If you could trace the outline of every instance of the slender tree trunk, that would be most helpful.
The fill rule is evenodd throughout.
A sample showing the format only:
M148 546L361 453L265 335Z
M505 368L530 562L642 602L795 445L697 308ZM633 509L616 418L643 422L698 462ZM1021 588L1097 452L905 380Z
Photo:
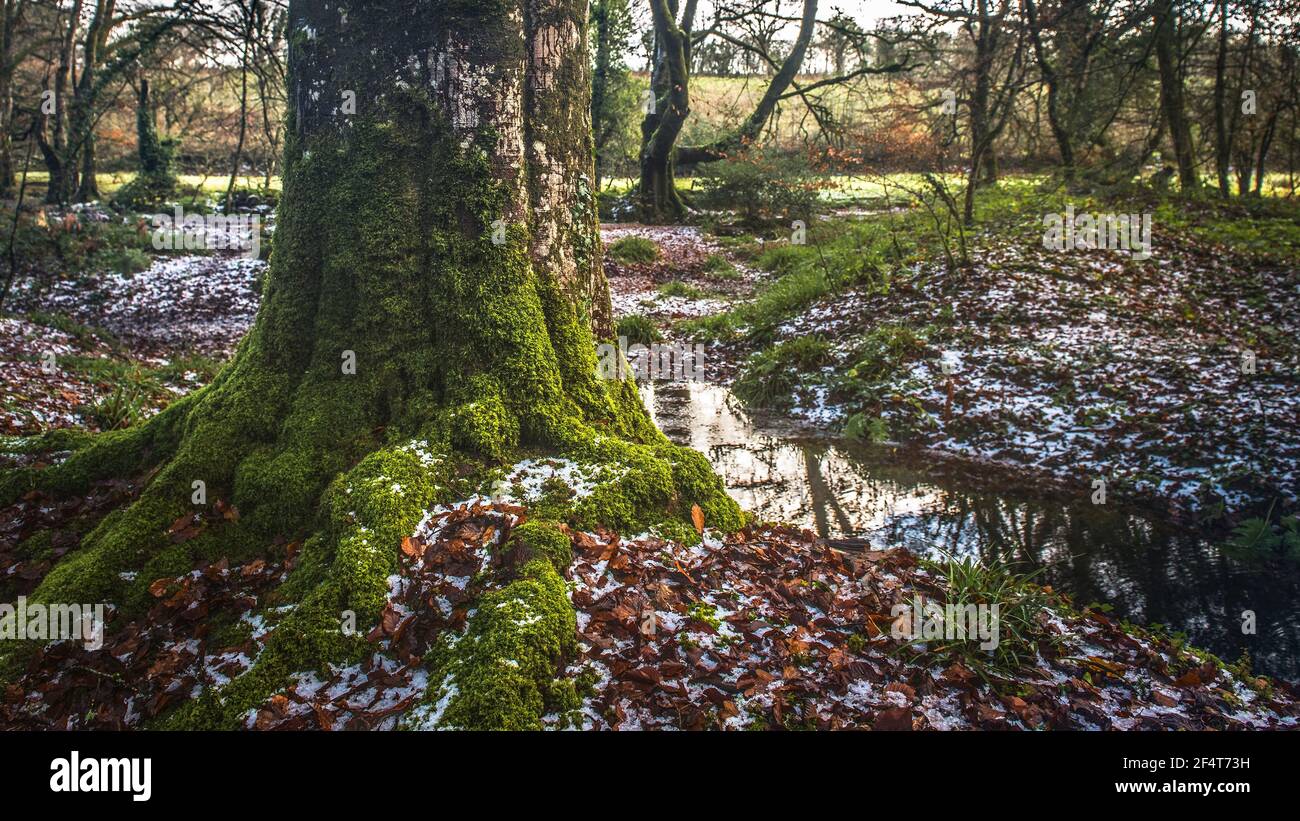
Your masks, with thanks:
M244 150L247 128L248 90L249 53L252 36L252 23L251 12L249 12L244 33L240 65L240 97L238 133L224 205L226 214L233 213L233 198Z
M595 154L595 187L599 190L603 174L603 149L601 137L604 122L607 92L611 67L610 12L606 0L596 0L592 4L592 16L596 26L596 45L595 64L592 89L591 118L596 135Z
M1227 199L1230 195L1229 174L1231 151L1227 121L1226 102L1227 93L1226 78L1229 36L1227 0L1219 0L1220 19L1219 32L1215 64L1214 109L1216 140L1216 170L1220 196Z
M664 0L651 0L655 35L655 53L651 76L651 92L654 103L646 113L641 126L642 140L638 193L642 218L648 221L675 220L685 212L685 205L676 189L674 171L676 142L689 111L689 36L675 21L676 5Z
M101 197L97 182L95 150L95 138L93 132L86 132L80 152L80 177L76 195L76 202L92 202L97 200Z
M1173 0L1156 0L1153 9L1155 28L1155 44L1160 82L1161 107L1173 143L1180 184L1183 191L1190 191L1198 187L1194 149L1189 122L1186 115L1185 100L1177 39L1177 16Z
M81 74L75 86L74 104L71 111L69 143L69 156L64 164L80 166L80 177L76 192L77 202L88 202L100 199L96 173L95 142L95 88L98 71L109 33L115 8L115 0L97 0L95 12L87 29L82 51L83 61Z
M13 195L15 174L12 151L13 107L13 72L15 68L13 36L18 20L18 5L12 0L3 0L0 4L0 199Z
M1262 190L1265 180L1267 165L1267 159L1276 131L1277 122L1281 113L1280 105L1272 110L1266 122L1261 136L1260 143L1255 161L1255 178L1253 191L1256 196L1262 195Z
M41 102L42 124L36 135L49 175L47 186L46 203L63 204L71 202L77 188L76 165L68 160L68 88L76 60L75 43L83 0L74 0L68 16L67 28L60 43L59 54L53 77L52 88L46 90L51 94L52 111L46 114L44 106L47 101L43 93ZM44 131L48 122L50 135L46 140Z
M1061 157L1062 173L1066 182L1072 182L1075 176L1075 160L1070 130L1065 122L1060 100L1061 83L1055 67L1047 54L1042 33L1044 25L1038 16L1037 5L1031 0L1025 0L1026 19L1036 58L1046 89L1048 121Z

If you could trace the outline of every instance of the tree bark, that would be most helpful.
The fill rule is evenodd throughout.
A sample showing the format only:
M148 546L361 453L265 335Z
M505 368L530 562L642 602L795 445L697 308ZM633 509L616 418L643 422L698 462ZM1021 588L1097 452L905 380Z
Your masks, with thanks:
M1231 158L1231 149L1226 112L1227 82L1226 78L1229 36L1227 0L1218 0L1220 19L1215 65L1214 96L1214 111L1216 142L1215 147L1216 171L1220 196L1227 199L1230 195L1229 173Z
M642 141L638 194L641 217L647 221L674 220L684 215L686 208L675 186L675 146L689 111L689 33L678 26L675 18L676 4L665 0L651 0L655 37L655 57L651 75L651 91L653 106L646 113L641 125Z
M26 0L1 0L0 5L0 199L13 195L15 174L12 149L13 111L13 82L14 72L23 54L15 46L15 36L26 9Z
M88 27L83 45L81 74L76 84L70 119L71 126L69 156L64 163L74 162L80 165L80 177L75 197L78 202L88 202L100 199L96 173L94 124L95 120L94 102L98 72L112 27L116 0L97 0L94 14Z
M1068 183L1073 181L1075 176L1075 162L1072 137L1063 112L1060 99L1061 85L1055 66L1047 54L1043 37L1044 23L1040 20L1034 0L1025 0L1026 23L1033 45L1037 63L1046 89L1048 122L1061 157L1063 179Z
M135 503L107 519L49 572L29 601L120 601L129 616L151 605L147 584L213 551L242 561L292 539L311 546L293 612L278 625L251 671L169 716L167 727L229 727L290 682L290 673L370 653L363 637L383 609L400 546L432 505L460 498L456 467L515 459L521 448L622 467L583 520L633 533L671 521L687 529L696 504L713 527L739 528L741 514L701 454L672 446L653 426L631 381L598 377L596 339L609 333L611 314L596 231L584 0L508 0L472 4L457 0L291 0L289 15L289 102L284 187L262 302L253 327L212 384L174 403L141 426L100 436L58 464L0 474L0 506L35 488L58 494L76 492L101 477L147 473L147 483ZM511 670L491 659L450 660L447 676L474 675L447 711L458 727L514 729L540 727L543 698L562 665L552 651L573 644L572 608L557 569L542 561L508 571L491 595L558 614L560 628L521 639L534 663ZM193 482L205 481L208 505L222 499L241 514L191 541L171 543L167 524L194 515ZM0 658L0 680L35 649L25 644ZM359 634L339 635L340 613L355 613Z
M1183 191L1190 191L1198 186L1194 149L1189 122L1186 115L1185 99L1177 39L1177 15L1174 0L1156 0L1153 7L1155 30L1155 44L1160 82L1161 107L1173 143L1180 184Z

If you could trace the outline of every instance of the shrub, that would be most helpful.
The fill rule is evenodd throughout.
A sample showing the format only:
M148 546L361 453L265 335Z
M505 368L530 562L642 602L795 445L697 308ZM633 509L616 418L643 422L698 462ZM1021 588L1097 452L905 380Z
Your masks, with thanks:
M873 383L886 379L895 374L904 362L922 355L926 348L924 340L908 326L894 324L883 324L875 327L864 336L855 353L857 363L846 373L849 378Z
M99 254L101 262L106 269L125 275L135 274L148 269L151 263L149 255L140 249L127 247L108 251Z
M986 677L988 672L1010 674L1033 662L1039 651L1039 645L1054 640L1044 627L1039 618L1049 603L1046 593L1031 581L1032 577L1016 574L1002 564L986 564L976 558L947 556L943 561L920 559L920 566L938 578L943 589L943 603L959 608L982 605L998 606L997 647L986 651L969 637L948 642L941 640L929 642L925 652L957 661Z
M709 207L735 210L747 224L767 226L796 219L809 220L814 212L822 185L805 155L783 153L770 149L749 151L706 166L699 172L701 201Z
M102 430L106 431L133 426L142 419L149 404L148 393L136 384L124 383L114 387L113 391L90 407L87 413L89 419Z
M1247 519L1236 527L1226 545L1227 552L1237 557L1254 560L1281 558L1300 563L1300 518L1293 515L1280 518L1274 525L1268 517Z

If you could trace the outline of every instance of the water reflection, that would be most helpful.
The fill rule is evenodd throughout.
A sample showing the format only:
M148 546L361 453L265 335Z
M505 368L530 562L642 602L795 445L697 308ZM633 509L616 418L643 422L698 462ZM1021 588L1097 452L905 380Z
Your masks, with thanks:
M1152 512L1091 505L1086 488L1075 501L1023 488L1012 491L966 463L902 456L893 449L800 438L794 430L751 420L725 389L701 383L644 385L642 395L661 429L676 442L688 444L706 454L740 504L763 519L797 523L826 536L859 535L880 546L902 545L922 554L953 553L1007 561L1020 568L1040 570L1042 582L1071 593L1078 603L1110 602L1116 615L1144 623L1161 623L1230 661L1248 649L1258 671L1295 681L1300 677L1300 621L1293 606L1300 600L1300 573L1288 568L1266 567L1226 557L1214 541L1195 531L1170 525ZM1257 619L1257 635L1241 634L1241 613L1253 609Z

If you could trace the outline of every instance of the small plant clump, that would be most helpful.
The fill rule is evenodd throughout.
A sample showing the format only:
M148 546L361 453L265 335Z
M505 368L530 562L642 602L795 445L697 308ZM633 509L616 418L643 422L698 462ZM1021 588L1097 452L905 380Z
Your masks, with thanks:
M616 260L626 263L652 263L660 257L660 250L657 244L648 238L637 236L627 236L617 240L608 246L607 253Z

